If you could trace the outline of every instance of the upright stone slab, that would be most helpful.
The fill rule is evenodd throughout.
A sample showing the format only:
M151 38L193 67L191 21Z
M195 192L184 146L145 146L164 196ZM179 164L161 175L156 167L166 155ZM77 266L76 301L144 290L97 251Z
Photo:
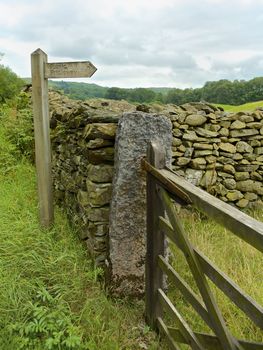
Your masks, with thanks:
M109 242L110 254L109 258L110 272L110 286L113 295L120 295L139 296L143 294L144 290L145 258L146 249L145 245L146 233L146 174L141 168L141 159L146 156L147 144L150 141L157 141L166 149L167 165L170 165L171 159L172 129L172 125L169 119L163 116L138 112L126 113L120 118L116 136L115 155L115 172L113 180L113 190L110 213Z

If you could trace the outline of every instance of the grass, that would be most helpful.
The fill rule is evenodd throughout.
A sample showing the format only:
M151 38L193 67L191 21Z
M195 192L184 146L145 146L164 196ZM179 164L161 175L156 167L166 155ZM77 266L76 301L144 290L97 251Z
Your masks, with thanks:
M0 288L0 350L30 349L37 350L49 349L64 350L70 349L109 350L125 349L129 350L148 349L154 350L158 348L158 340L145 324L143 317L144 304L142 301L114 300L108 298L99 281L101 270L94 268L91 260L87 254L85 246L78 240L74 231L68 224L64 214L57 207L55 212L56 224L49 232L40 228L38 223L36 191L35 169L29 162L19 155L15 146L7 141L3 122L0 128Z
M192 243L233 280L249 295L261 305L263 305L263 267L262 254L227 230L213 221L196 212L192 213L183 211L180 215L185 231ZM221 311L231 332L238 338L254 341L263 342L263 335L261 330L253 324L244 313L240 310L214 285L210 283L211 288L218 303L219 308ZM176 290L175 286L171 283L170 288L170 297L175 303L178 309L195 331L211 333L208 327L183 298L180 292ZM185 259L183 255L175 246L171 244L171 248L173 255L171 260L174 267L199 296L200 295ZM258 220L263 221L263 213L259 211L253 214Z
M252 111L259 107L263 108L263 101L255 101L257 102L252 102L244 104L238 106L230 105L221 104L217 104L215 105L223 107L225 111L232 112L248 111Z
M130 350L166 348L164 344L159 344L157 338L144 323L143 315L144 305L143 301L115 300L108 298L100 283L101 270L95 269L85 247L78 239L73 229L68 225L65 215L56 207L56 224L49 232L38 227L35 169L27 160L22 157L19 151L25 149L24 144L28 146L27 134L12 138L13 142L8 141L4 121L8 117L9 109L4 109L0 115L0 284L0 350L14 350L18 349L49 350L86 349L93 350ZM183 212L182 217L183 224L193 243L202 251L259 303L263 305L263 271L262 256L251 247L220 226L195 212L191 214ZM236 337L263 342L263 333L214 286L210 284L229 327ZM172 284L169 294L176 306L195 331L210 331L176 290ZM172 245L174 256L173 265L197 293L198 292L183 255ZM256 212L256 218L263 221L262 212ZM9 135L11 122L7 128Z

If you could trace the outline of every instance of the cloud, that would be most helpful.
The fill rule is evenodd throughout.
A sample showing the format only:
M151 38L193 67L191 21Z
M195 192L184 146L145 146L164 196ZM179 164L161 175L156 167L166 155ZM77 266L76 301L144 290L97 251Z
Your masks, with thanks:
M261 75L263 50L262 44L263 2L259 0L234 0L230 3L225 0L201 0L197 2L193 0L135 0L131 1L115 0L96 0L54 1L12 0L8 2L0 0L0 50L6 53L5 60L19 75L30 76L30 55L38 46L48 53L50 61L77 60L89 59L99 68L91 81L108 85L131 86L200 86L207 80L214 80L223 78L236 79L249 79L256 74Z

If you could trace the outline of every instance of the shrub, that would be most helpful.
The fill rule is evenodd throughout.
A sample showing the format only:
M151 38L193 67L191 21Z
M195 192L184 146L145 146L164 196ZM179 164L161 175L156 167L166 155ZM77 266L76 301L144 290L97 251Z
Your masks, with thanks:
M47 289L43 287L38 290L36 301L31 305L31 309L26 318L26 322L18 322L11 326L11 330L19 339L19 349L46 349L50 350L61 349L84 349L82 342L82 334L79 327L74 325L74 316L71 312L67 304L62 302L60 296L52 296Z
M0 103L6 102L8 100L13 98L18 94L22 87L24 83L22 79L17 76L11 69L2 65L0 65Z
M34 156L34 135L33 116L32 111L30 105L30 96L22 91L12 102L12 104L9 108L9 112L2 115L4 127L5 132L8 140L15 146L17 151L28 158L33 162Z

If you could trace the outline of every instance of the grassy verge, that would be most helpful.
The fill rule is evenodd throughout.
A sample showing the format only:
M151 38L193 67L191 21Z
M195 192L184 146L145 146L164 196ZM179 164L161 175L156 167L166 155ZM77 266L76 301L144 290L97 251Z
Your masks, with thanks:
M197 212L191 214L183 211L180 215L185 231L194 246L202 252L245 291L249 295L261 305L263 305L263 263L262 254L252 247L221 226L209 219L199 215ZM240 310L214 285L210 283L211 288L217 301L219 307L231 332L238 338L254 341L263 342L263 335L261 330L252 323L244 313ZM176 290L175 286L171 284L170 289L170 296L183 316L196 331L212 333L203 321L187 303L182 296L180 292ZM174 245L171 245L173 254L172 263L174 267L193 289L196 293L200 296L183 254ZM252 213L258 220L263 221L263 212Z
M39 350L52 349L104 350L131 349L158 349L157 341L143 321L144 302L133 302L109 299L103 291L98 280L98 275L102 272L94 268L84 246L77 238L62 212L56 208L56 223L52 230L48 231L40 229L38 224L35 173L34 167L26 160L20 157L16 147L7 141L3 122L0 128L0 311L0 350L29 349Z

